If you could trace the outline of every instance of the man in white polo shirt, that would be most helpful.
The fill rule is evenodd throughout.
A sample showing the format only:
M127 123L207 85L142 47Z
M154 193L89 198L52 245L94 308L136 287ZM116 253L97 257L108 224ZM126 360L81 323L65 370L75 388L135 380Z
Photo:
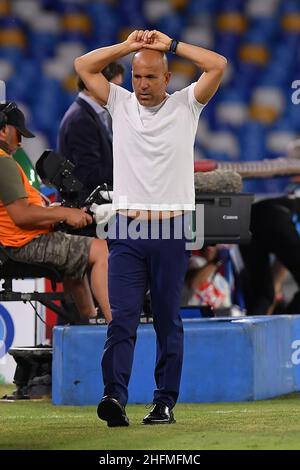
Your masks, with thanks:
M189 254L186 249L186 237L176 237L176 228L184 223L183 211L192 211L195 206L193 167L193 148L199 116L204 106L218 89L226 66L226 59L215 52L180 42L156 30L150 31L133 31L123 43L95 50L75 60L75 68L90 91L111 113L113 124L114 181L114 195L113 206L117 211L117 236L109 239L109 294L113 319L109 326L102 362L102 367L105 395L98 405L98 417L108 422L108 426L129 426L129 421L125 411L137 329L145 290L150 285L153 320L157 338L157 351L155 371L156 389L154 393L152 410L143 420L142 424L170 424L176 422L172 410L178 398L183 354L183 328L179 313L181 293ZM168 69L166 51L192 61L203 72L198 81L171 95L165 93L171 75ZM107 64L133 52L135 53L132 64L132 81L134 93L108 82L100 72ZM118 234L121 226L130 228L130 224L137 219L141 229L159 234L149 239L132 237L128 230L126 238ZM171 236L164 237L164 225L167 221Z

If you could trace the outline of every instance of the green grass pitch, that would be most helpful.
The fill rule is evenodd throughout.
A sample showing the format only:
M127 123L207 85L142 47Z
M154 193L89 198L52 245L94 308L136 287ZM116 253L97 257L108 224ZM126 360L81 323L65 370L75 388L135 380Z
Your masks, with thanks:
M57 449L102 450L187 450L224 449L300 449L300 393L280 398L263 401L235 403L195 404L178 404L174 410L177 423L172 425L144 426L140 424L141 420L148 411L143 405L128 405L126 409L130 420L130 428L108 428L105 423L100 421L96 414L96 407L53 406L50 401L34 401L0 402L0 449L35 449L52 450ZM12 386L0 385L0 397L13 390Z

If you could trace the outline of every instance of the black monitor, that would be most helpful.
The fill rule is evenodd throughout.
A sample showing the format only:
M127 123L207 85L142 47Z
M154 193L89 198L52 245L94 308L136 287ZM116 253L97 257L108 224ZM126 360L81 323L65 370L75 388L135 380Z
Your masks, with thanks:
M251 239L250 225L251 207L254 199L254 195L249 193L198 193L196 196L196 204L204 204L204 239L205 245L224 244L242 244L249 243ZM196 232L199 237L202 229L196 223Z

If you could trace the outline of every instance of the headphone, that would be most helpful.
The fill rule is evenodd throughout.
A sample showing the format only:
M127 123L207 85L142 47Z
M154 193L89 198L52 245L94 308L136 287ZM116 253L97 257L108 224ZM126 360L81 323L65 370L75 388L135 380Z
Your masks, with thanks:
M7 114L13 110L18 108L15 102L9 102L0 112L0 130L7 124L8 120Z

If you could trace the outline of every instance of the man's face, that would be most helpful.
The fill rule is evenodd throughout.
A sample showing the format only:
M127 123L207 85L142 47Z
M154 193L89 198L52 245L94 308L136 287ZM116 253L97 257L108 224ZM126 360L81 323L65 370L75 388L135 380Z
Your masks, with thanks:
M10 153L15 153L15 152L19 146L20 147L22 138L20 133L19 132L15 127L7 124L3 130L3 139L8 145Z
M137 98L140 104L147 107L155 106L161 103L165 98L167 85L170 79L170 74L167 70L161 58L149 57L144 58L137 55L133 60L132 69L132 85Z

